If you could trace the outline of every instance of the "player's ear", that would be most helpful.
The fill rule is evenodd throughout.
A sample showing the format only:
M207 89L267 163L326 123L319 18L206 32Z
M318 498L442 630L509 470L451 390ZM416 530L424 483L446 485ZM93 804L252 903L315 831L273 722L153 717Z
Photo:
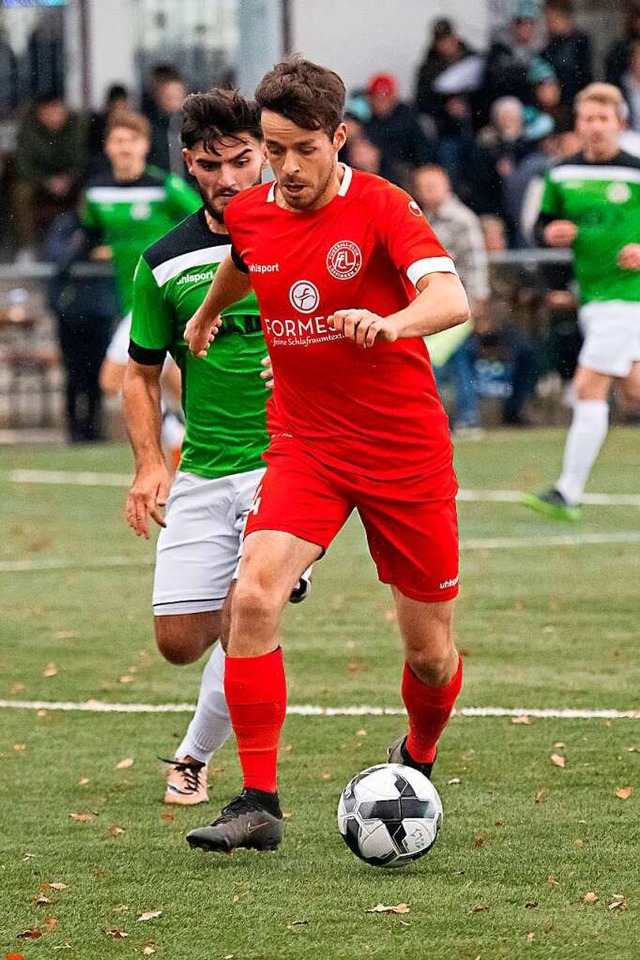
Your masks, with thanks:
M262 167L263 169L268 166L268 161L266 145L263 141L261 146L262 154Z
M189 174L193 175L193 165L191 155L191 151L184 147L181 152L184 162L187 167Z
M332 140L333 148L338 152L343 148L347 140L347 131L346 124L343 122L338 125L335 131Z

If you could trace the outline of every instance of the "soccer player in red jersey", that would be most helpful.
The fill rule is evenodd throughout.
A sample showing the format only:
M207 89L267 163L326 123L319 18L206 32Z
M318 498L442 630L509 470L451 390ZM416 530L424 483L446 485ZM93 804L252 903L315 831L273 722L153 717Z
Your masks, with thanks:
M409 732L390 747L389 758L430 774L438 742L462 685L462 666L452 636L452 613L458 586L456 485L447 420L439 399L423 337L465 321L469 307L454 265L410 196L383 179L347 168L336 159L347 137L343 118L345 86L335 72L296 57L270 70L256 90L268 155L276 180L245 191L228 204L225 215L233 252L220 266L206 299L184 333L193 354L203 356L216 337L221 309L255 289L275 378L273 429L264 479L257 489L246 530L244 552L232 608L225 690L243 772L244 789L210 826L191 831L186 840L193 846L227 852L239 846L273 850L283 838L276 777L278 743L286 709L286 684L279 633L281 614L302 571L323 554L354 508L360 513L380 581L391 584L405 656L401 693L409 716Z

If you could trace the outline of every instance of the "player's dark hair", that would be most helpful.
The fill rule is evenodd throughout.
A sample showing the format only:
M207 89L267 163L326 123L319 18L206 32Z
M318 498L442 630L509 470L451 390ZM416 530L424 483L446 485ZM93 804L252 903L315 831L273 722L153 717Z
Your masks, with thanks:
M278 64L263 77L254 94L260 111L269 110L279 114L298 126L310 130L324 130L331 139L339 124L343 121L346 93L344 82L334 71L295 55Z
M263 136L260 124L258 108L254 101L248 101L235 90L215 88L205 93L197 93L187 96L182 105L183 115L181 130L181 142L185 148L192 149L196 144L202 142L206 152L217 153L216 145L223 141L236 141L241 139L242 134L248 134L261 141Z

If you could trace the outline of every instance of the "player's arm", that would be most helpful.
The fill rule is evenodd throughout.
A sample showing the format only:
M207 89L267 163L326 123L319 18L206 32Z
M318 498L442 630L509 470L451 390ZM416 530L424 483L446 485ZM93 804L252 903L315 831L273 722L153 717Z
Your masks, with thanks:
M198 357L205 357L210 345L215 338L221 323L220 314L225 309L248 295L251 289L250 274L236 253L224 259L218 268L211 286L201 306L187 324L184 337L192 354Z
M130 356L124 379L124 412L127 429L135 460L135 477L127 496L126 509L127 521L138 536L149 538L149 515L159 526L164 526L163 511L171 485L171 478L164 459L161 443L162 412L161 407L161 378L166 352L166 345L169 341L171 320L164 300L149 266L142 257L135 274L131 339L129 350Z
M539 215L534 228L534 236L539 245L557 248L564 248L572 246L577 236L577 226L564 216L562 197L557 184L552 180L552 170L546 174Z

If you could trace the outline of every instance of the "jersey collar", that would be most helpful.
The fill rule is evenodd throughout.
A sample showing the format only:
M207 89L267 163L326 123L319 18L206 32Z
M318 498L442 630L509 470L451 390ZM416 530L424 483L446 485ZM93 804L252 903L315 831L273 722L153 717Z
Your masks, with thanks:
M343 177L337 196L345 197L352 182L353 172L351 167L344 163L340 163L344 171ZM267 196L267 202L270 203L275 202L275 190L278 182L274 180L270 187Z

